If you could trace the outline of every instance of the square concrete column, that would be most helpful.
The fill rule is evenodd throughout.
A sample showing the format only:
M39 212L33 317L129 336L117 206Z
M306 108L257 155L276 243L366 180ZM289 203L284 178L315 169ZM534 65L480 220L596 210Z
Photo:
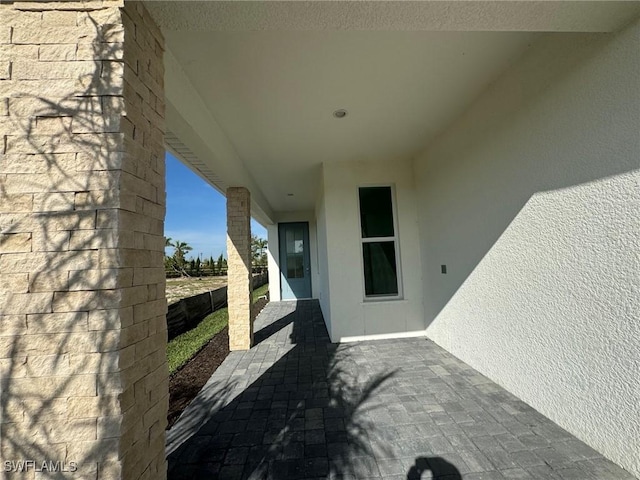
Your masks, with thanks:
M166 479L165 440L168 386L163 223L165 209L164 148L163 36L140 1L105 0L76 2L58 1L3 2L0 6L0 404L0 457L5 478ZM49 473L37 473L33 464L17 473L19 461L33 460L41 471L45 461Z
M249 350L253 344L253 324L251 318L252 273L251 264L250 192L245 187L232 187L227 189L227 244L228 266L228 301L229 323L229 336L230 350Z

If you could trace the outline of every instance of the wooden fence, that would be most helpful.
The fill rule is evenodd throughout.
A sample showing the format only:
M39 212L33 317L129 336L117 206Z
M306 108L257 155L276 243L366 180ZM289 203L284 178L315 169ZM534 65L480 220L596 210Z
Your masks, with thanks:
M182 299L175 303L169 305L167 315L168 340L170 340L183 333L197 326L206 316L215 311L227 306L227 286L214 290L190 297ZM266 272L253 276L253 288L256 289L268 282L268 275Z

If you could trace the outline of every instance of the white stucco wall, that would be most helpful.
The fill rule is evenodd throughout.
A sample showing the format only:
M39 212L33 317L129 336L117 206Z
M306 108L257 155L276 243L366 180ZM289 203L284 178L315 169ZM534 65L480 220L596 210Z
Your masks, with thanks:
M640 476L640 26L638 22L616 35L566 35L547 38L536 45L502 77L415 162L419 200L419 214L423 256L424 300L429 337L625 468ZM442 263L449 267L446 275L439 273Z
M270 301L281 301L280 273L279 262L278 226L277 224L270 224L266 226L267 234L267 250L268 264L269 286L269 295Z
M331 335L332 341L346 341L373 335L422 334L425 327L422 302L422 290L416 202L412 170L410 162L391 161L380 163L360 162L338 163L326 163L323 167L323 229L326 235L327 263ZM403 290L403 298L399 300L364 301L364 285L359 220L358 187L368 185L394 185L396 206Z
M326 211L325 205L323 180L321 178L316 205L316 209L315 213L317 225L318 264L318 286L319 284L318 295L319 301L325 323L330 337L332 331L330 301L328 256L327 241L327 234Z
M319 294L318 250L315 215L313 212L285 212L273 214L277 222L267 226L268 253L268 263L270 300L275 301L281 301L281 283L279 259L278 223L300 222L309 222L309 250L311 274L312 298L318 298Z

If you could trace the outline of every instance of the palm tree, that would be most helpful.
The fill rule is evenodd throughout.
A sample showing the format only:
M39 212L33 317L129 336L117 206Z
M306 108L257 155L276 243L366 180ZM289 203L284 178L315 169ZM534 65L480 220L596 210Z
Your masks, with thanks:
M174 258L177 262L179 266L184 267L185 263L185 254L193 249L188 243L177 240L173 243L174 251Z
M189 276L185 269L186 263L185 254L193 249L188 243L177 240L175 242L171 242L171 239L165 239L167 245L174 248L174 252L171 258L172 262L172 268L178 272L183 276Z
M264 260L266 260L265 253L265 249L267 248L268 242L266 239L260 238L257 240L257 244L259 255L260 255L261 263L264 263Z
M165 237L165 252L164 259L165 271L173 270L179 273L179 269L177 267L176 262L173 256L167 255L166 250L169 247L173 248L174 246L173 242L171 237Z
M264 252L266 248L268 243L266 239L260 238L255 235L252 235L251 240L251 248L254 266L264 266L266 263L266 256Z

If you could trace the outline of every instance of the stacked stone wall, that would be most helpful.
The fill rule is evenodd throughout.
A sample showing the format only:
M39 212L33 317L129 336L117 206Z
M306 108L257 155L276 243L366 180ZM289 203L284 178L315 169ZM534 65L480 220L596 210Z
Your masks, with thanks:
M25 460L58 462L58 467L77 470L63 475L73 478L164 478L166 469L164 450L168 387L163 256L164 182L164 150L163 37L140 2L104 1L71 2L17 2L0 5L0 336L1 412L0 457L3 462ZM6 472L9 478L39 478L47 475L31 467L22 473Z
M229 330L229 342L230 350L247 350L253 345L253 323L251 319L251 305L252 279L251 262L250 193L245 187L232 187L227 189L227 242L228 264L228 294Z

